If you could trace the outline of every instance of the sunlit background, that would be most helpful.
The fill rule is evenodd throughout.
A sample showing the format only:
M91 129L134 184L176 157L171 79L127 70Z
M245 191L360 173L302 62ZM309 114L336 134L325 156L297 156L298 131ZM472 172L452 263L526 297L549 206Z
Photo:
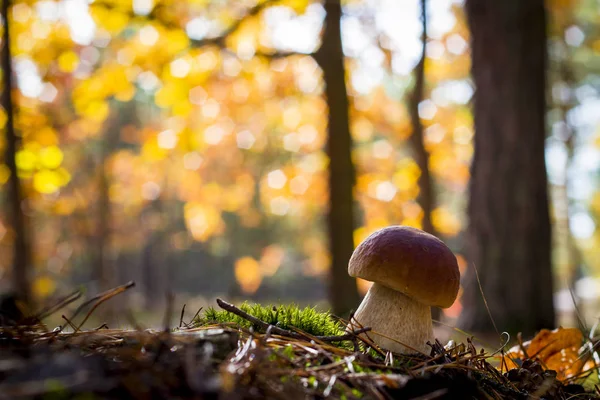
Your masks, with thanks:
M198 305L215 297L321 304L327 299L324 278L330 263L324 220L327 203L327 159L324 150L328 117L320 68L310 54L318 48L325 11L319 2L307 0L273 1L258 14L248 16L256 1L167 0L39 1L13 1L11 18L12 52L17 87L15 125L24 140L15 158L27 197L22 206L32 225L34 252L34 294L41 300L84 284L93 292L98 262L111 264L118 284L133 278L139 287L126 298L131 307L161 310L167 289ZM395 223L421 227L423 213L417 202L419 170L407 140L413 130L406 104L422 45L419 0L351 0L344 2L342 29L357 180L354 193L359 207L355 245L377 228ZM547 165L552 187L556 284L555 305L565 321L572 320L573 301L566 284L577 281L575 294L592 313L600 290L597 221L600 216L600 195L598 191L600 102L600 3L595 0L554 0L549 2L551 75L548 118ZM426 64L426 97L418 106L438 202L431 216L436 230L458 255L461 268L465 268L462 237L473 133L470 103L474 90L470 80L469 38L461 1L430 0ZM14 235L5 215L0 215L0 290L8 287ZM5 190L10 170L0 164L0 190ZM462 309L459 300L445 314L454 318ZM225 40L216 39L243 20ZM362 293L367 290L366 282L357 282Z

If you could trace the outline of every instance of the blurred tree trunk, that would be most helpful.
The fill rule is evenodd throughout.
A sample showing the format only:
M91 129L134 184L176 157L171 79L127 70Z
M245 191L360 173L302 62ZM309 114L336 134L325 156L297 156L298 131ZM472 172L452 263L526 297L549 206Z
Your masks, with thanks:
M10 48L9 1L5 0L2 4L1 12L4 19L4 27L2 41L2 65L4 84L2 95L2 105L6 113L7 118L5 128L6 139L5 160L10 172L8 187L8 198L9 208L7 214L15 235L14 240L13 267L12 273L13 289L18 293L19 299L30 307L32 299L31 293L30 270L31 252L25 215L22 209L23 195L16 164L16 154L20 139L16 134L14 126L14 113L12 97L12 69Z
M410 141L413 151L413 156L421 172L418 180L419 190L419 195L417 199L419 205L423 211L422 229L432 235L439 236L432 222L432 212L435 206L435 194L429 167L429 154L425 147L424 140L423 126L420 119L418 110L419 104L423 101L425 90L425 69L427 38L427 0L421 0L422 33L421 38L422 44L421 57L414 70L414 77L415 81L413 91L410 97L408 106L412 125L412 133L410 137ZM441 316L441 310L436 307L432 307L432 317L438 321Z
M331 264L329 279L329 300L334 313L341 316L346 316L350 310L356 308L360 300L355 280L349 277L347 271L348 262L354 249L353 237L354 221L353 187L355 180L355 172L351 157L352 143L349 125L349 104L345 79L344 55L342 48L340 25L342 13L340 0L327 0L325 4L326 16L322 44L315 57L323 71L325 86L325 93L329 110L328 117L328 136L326 151L330 161L329 168L329 209L327 213L327 226L330 244Z
M168 178L163 181L160 195L149 203L142 217L147 221L145 222L146 228L146 243L143 248L141 260L142 264L141 279L145 305L147 310L158 311L164 304L168 294L172 289L170 271L167 260L170 250L168 242L172 230L168 207L165 207L168 200L166 194L170 190L167 186Z
M420 191L417 201L423 212L423 219L422 226L423 230L434 235L438 235L432 223L431 215L435 205L435 196L429 166L429 154L425 147L424 141L423 126L420 119L418 109L419 104L423 101L425 90L425 69L427 34L427 17L426 0L421 0L422 20L422 46L421 57L414 70L414 76L415 82L413 90L409 100L409 110L412 126L412 133L410 140L412 146L414 158L421 172L418 182Z
M546 101L545 96L547 59L546 48L546 14L543 0L520 1L466 0L466 10L472 36L472 72L477 92L474 101L475 133L475 152L471 170L468 242L469 268L465 277L464 310L459 321L460 326L470 332L494 332L494 327L484 304L473 266L478 269L482 289L498 331L519 332L529 335L540 329L554 327L553 290L551 263L551 235L544 154Z
M100 292L105 291L117 286L114 261L110 255L111 227L112 209L110 199L110 173L108 163L109 157L113 153L119 139L118 120L114 115L110 115L105 123L105 130L104 135L100 142L100 150L98 164L98 198L97 221L96 250L96 257L94 271L95 278ZM114 321L115 315L115 303L112 301L106 301L99 310L98 314L103 320L101 321L109 324Z

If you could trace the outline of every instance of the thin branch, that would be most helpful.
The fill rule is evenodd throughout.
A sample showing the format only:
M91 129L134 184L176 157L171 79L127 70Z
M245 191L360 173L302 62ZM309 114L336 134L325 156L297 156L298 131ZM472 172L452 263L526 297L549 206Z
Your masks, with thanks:
M91 315L101 304L119 294L124 292L135 285L134 281L131 281L124 285L118 286L108 291L96 301L96 302L76 329L74 333L77 333L85 323Z
M224 47L225 41L228 37L238 31L245 21L249 18L257 15L265 9L280 2L282 0L266 0L251 8L231 25L224 30L219 36L209 37L202 39L189 39L193 47L201 47L211 45L215 45L220 47ZM133 10L126 11L120 10L119 11L126 14L132 19L151 21L156 21L165 27L171 29L183 29L180 25L164 19L160 17L160 10L166 6L158 4L148 15L140 15L133 12ZM109 11L117 9L114 4L101 1L95 1L90 5L93 7L101 7Z
M271 331L272 333L295 338L298 339L306 339L306 337L291 331L283 329L265 322L247 313L233 305L218 298L217 297L216 301L219 306L223 309L239 316L243 318L265 331L272 325Z
M86 307L92 303L118 290L123 289L122 291L129 289L131 287L135 286L135 282L131 281L123 285L109 290L108 290L97 295L89 299L83 303L78 307L70 318L70 320L74 320L75 317ZM64 324L60 329L61 332L64 328Z
M62 320L63 318L70 327L75 331L77 330L77 326L76 328L73 323L64 315L62 315ZM62 331L62 328L58 331L58 332Z
M228 37L237 32L245 21L249 18L257 15L265 9L282 1L283 0L267 0L251 8L241 17L234 23L217 36L200 39L190 39L191 47L196 48L213 45L222 48L226 48L225 43ZM305 53L294 51L274 51L272 52L258 51L253 56L270 60L274 60L281 59L293 56L309 56L314 58L318 61L320 54L319 50L312 53ZM158 22L165 27L171 29L183 29L180 25L165 20L160 17L158 12L162 6L157 6L147 15L137 15L132 11L128 13L129 17L133 19L153 20ZM116 7L112 4L96 1L91 6L101 7L110 11Z
M274 60L281 59L293 56L308 56L312 57L316 59L318 55L318 51L311 53L305 53L294 51L278 51L271 53L264 52L260 51L256 51L254 55L256 57L263 58L269 60Z
M199 47L209 45L217 45L223 48L224 43L227 38L238 30L245 21L249 18L257 15L265 9L281 1L282 0L266 0L263 2L258 4L247 11L246 14L241 17L234 23L229 27L220 35L215 37L198 40L192 40L193 47Z
M60 309L70 304L81 297L81 290L77 290L57 300L54 304L47 307L40 311L35 315L35 319L40 320L46 318L54 313Z

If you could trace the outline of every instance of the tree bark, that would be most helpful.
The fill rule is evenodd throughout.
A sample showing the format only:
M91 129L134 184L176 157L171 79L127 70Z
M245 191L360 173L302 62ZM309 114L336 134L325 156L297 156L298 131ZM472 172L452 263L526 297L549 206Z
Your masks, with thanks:
M9 210L8 215L15 235L14 244L12 279L13 279L13 288L18 294L20 300L30 307L32 301L30 275L30 264L31 258L26 219L22 209L23 195L16 162L16 154L20 139L16 134L14 126L14 113L12 95L13 83L10 44L10 25L8 16L10 9L9 0L3 0L1 12L4 19L4 30L2 40L2 65L4 84L2 95L2 102L7 118L5 128L6 140L5 161L10 172L8 184L8 194Z
M546 170L544 156L546 102L545 97L547 57L546 48L546 13L543 0L520 1L466 0L466 10L472 36L472 73L476 88L474 103L475 129L475 152L471 170L472 174L469 207L468 250L469 268L466 274L463 300L464 310L458 323L465 330L476 333L490 333L496 331L482 298L474 268L478 269L481 287L498 330L529 335L542 328L553 327L555 322L552 293L551 248L551 231L548 203Z
M330 244L331 264L329 279L329 300L334 314L346 316L351 309L358 307L360 299L354 278L349 277L347 271L348 262L354 249L353 237L354 223L354 211L353 188L355 180L355 170L351 157L352 143L349 125L349 104L345 78L344 56L342 48L340 25L342 12L339 0L327 0L325 4L326 16L322 44L315 57L323 71L325 86L325 93L329 110L328 117L328 135L326 150L329 160L329 207L326 218Z
M437 233L433 225L431 216L435 205L435 196L429 166L429 154L424 145L423 126L420 119L418 109L419 104L423 101L425 89L425 71L424 67L426 58L427 26L427 21L426 0L421 0L422 20L422 46L421 57L414 70L415 83L409 102L409 109L413 131L410 137L410 141L413 151L413 156L421 172L418 180L419 190L419 195L417 199L419 205L423 211L422 229L427 232L437 236Z

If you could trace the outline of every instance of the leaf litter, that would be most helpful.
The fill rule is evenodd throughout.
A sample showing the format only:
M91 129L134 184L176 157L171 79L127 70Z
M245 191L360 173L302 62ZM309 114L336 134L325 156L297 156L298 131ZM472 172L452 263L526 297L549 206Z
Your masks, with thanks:
M134 285L128 284L98 295L84 302L62 327L50 331L40 320L79 298L76 293L65 297L38 314L17 319L14 313L0 316L0 399L257 399L268 398L289 400L314 398L365 399L599 399L600 389L588 380L597 378L595 339L584 339L580 331L568 329L541 332L533 339L498 355L476 347L471 337L464 343L443 345L438 341L430 344L431 354L402 355L389 353L377 347L369 338L377 333L366 327L350 332L345 331L348 322L311 308L300 309L294 306L265 306L245 304L238 307L219 299L217 304L221 310L211 308L195 315L189 323L184 322L182 309L179 327L160 330L140 329L108 329L105 324L95 329L82 329L83 323L101 303ZM74 321L85 307L91 308L79 324Z

